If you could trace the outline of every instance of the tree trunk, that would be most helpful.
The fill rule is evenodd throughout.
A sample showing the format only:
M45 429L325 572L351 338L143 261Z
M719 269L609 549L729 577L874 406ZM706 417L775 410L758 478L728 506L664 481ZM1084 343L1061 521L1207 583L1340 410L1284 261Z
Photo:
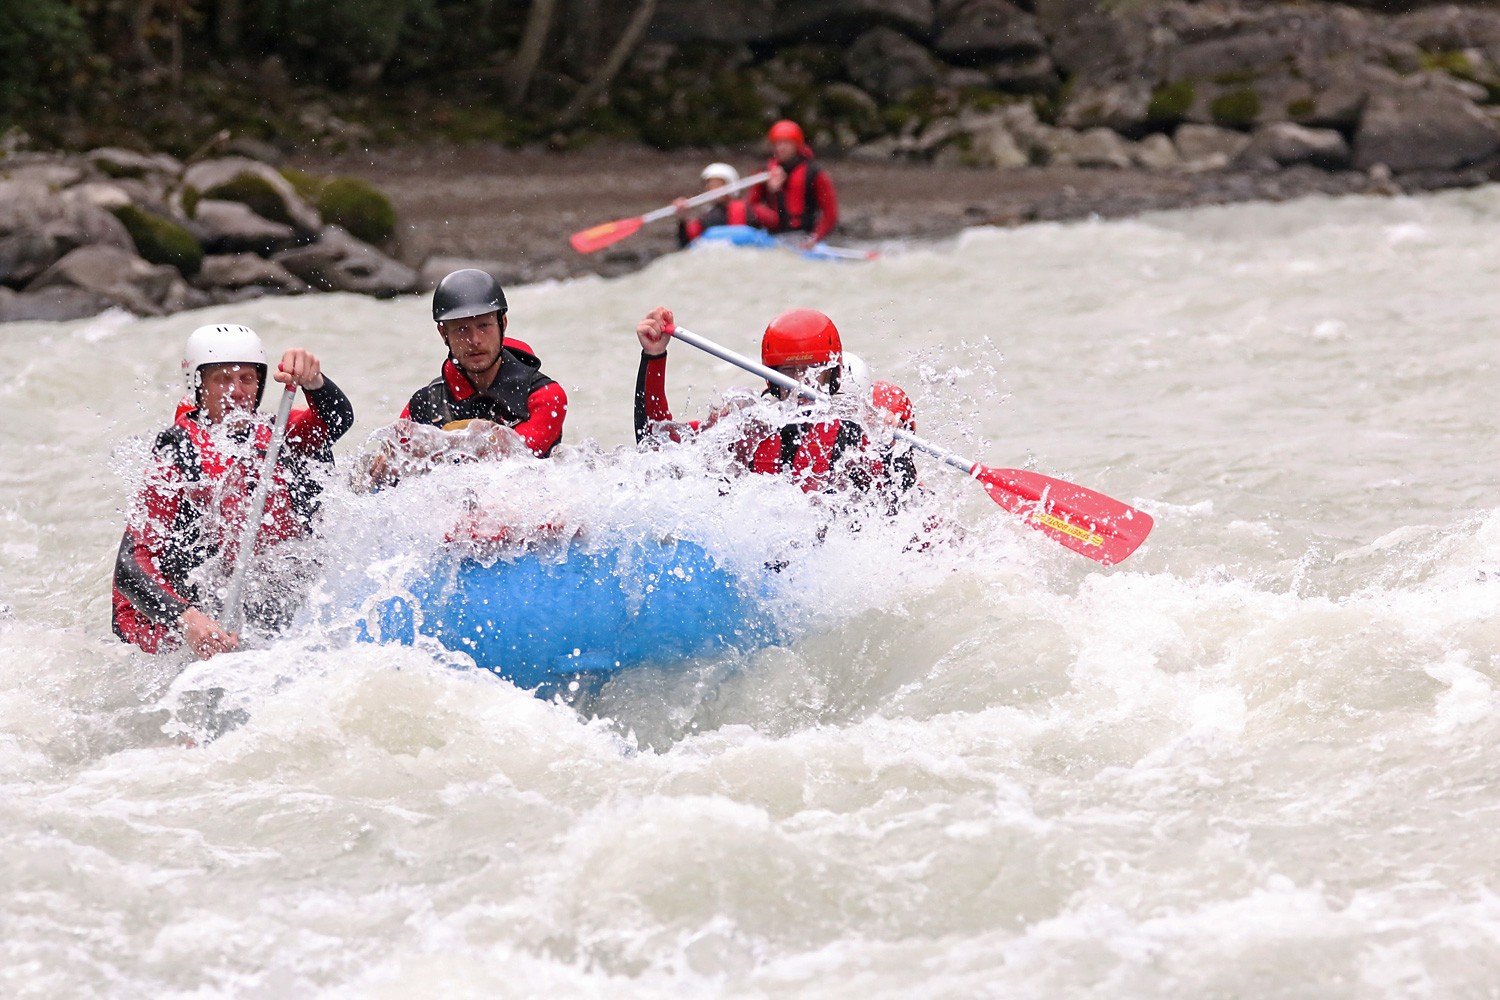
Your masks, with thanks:
M556 7L556 0L533 0L523 34L510 75L508 91L508 101L510 108L520 107L543 53Z
M572 124L605 93L615 77L624 66L653 18L658 0L642 0L626 28L600 69L578 93L557 119L556 124L561 127Z

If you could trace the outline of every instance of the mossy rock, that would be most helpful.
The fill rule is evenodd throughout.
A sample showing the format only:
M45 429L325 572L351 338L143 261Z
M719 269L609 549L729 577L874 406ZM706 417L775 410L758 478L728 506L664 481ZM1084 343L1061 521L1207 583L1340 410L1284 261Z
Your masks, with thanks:
M394 234L396 223L396 212L389 198L375 186L358 178L343 176L327 177L289 168L280 171L300 196L316 207L325 222L340 226L362 241L377 244L385 242Z
M394 234L396 223L396 213L391 200L372 184L355 177L334 177L324 185L315 205L325 221L341 226L357 238L368 243L382 244Z
M1315 100L1311 98L1299 98L1288 103L1286 111L1287 117L1295 122L1311 117L1317 110L1317 105Z
M1196 98L1196 89L1193 81L1185 79L1161 85L1153 90L1147 110L1147 119L1149 124L1155 126L1169 126L1177 124L1185 120Z
M1245 88L1226 93L1214 99L1210 104L1209 111L1215 123L1228 128L1247 129L1254 125L1260 111L1260 101L1258 95L1251 89Z
M144 211L133 205L125 205L113 210L113 214L121 221L134 242L141 257L152 264L166 264L175 268L186 277L192 277L200 270L204 255L196 239L183 227L163 217Z
M1424 51L1419 54L1419 63L1422 69L1432 71L1439 71L1465 79L1473 79L1476 74L1476 69L1472 61L1466 53L1460 50L1450 50L1446 51Z
M250 173L240 173L228 181L201 193L201 197L241 202L262 218L297 228L297 224L287 211L281 193L265 179Z

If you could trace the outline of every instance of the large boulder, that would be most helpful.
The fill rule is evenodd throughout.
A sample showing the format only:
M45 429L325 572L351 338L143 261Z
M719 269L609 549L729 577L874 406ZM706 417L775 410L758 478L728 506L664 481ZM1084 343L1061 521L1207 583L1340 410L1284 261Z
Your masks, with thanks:
M1444 87L1416 87L1387 90L1370 96L1354 139L1353 163L1361 171L1382 163L1394 173L1450 170L1481 161L1500 151L1500 127L1461 95Z
M317 290L352 292L387 297L418 290L418 275L414 270L390 258L336 226L327 226L314 243L281 252L272 257L276 262Z
M1305 163L1326 169L1339 169L1348 166L1350 159L1350 148L1342 134L1332 129L1311 129L1288 122L1276 122L1258 128L1252 135L1249 143L1236 159L1239 165L1253 169L1271 169Z
M135 248L125 227L108 211L72 191L56 194L38 182L0 181L0 282L15 285L32 279L72 250L91 244L111 246L133 255Z
M261 217L248 206L239 202L205 198L197 203L192 221L205 251L216 254L251 253L268 254L287 248L298 241L298 233L293 227Z
M1046 143L1046 159L1049 164L1057 166L1127 168L1133 164L1130 146L1118 133L1110 129L1100 127L1078 132L1066 129L1053 129L1048 133Z
M0 285L0 323L28 321L45 321L62 322L75 320L98 314L116 304L110 298L78 288L58 285L31 292L18 292Z
M945 68L925 48L899 32L882 27L873 29L861 35L848 50L845 61L848 73L855 83L879 99L890 101L899 101L921 87L935 85L944 78Z
M260 217L292 227L300 236L311 237L321 230L323 223L317 212L298 194L290 182L268 164L242 157L229 157L195 163L185 171L182 181L184 209L193 216L193 203L203 198L239 202L248 206Z
M1210 125L1186 124L1178 128L1174 136L1174 141L1177 151L1185 166L1191 169L1203 169L1223 167L1240 155L1249 144L1250 138L1243 133Z
M182 162L165 153L144 154L121 148L106 147L91 151L86 158L98 171L113 179L179 178L185 169Z
M177 302L184 299L185 283L176 269L165 265L151 265L134 254L114 246L90 245L74 250L55 263L30 283L25 290L29 293L57 286L80 289L109 300L138 315L160 315L172 310Z
M974 63L1011 55L1031 55L1045 51L1046 42L1033 17L1005 0L939 0L936 11L936 32L932 48L950 61Z
M310 291L309 285L294 275L278 262L265 259L252 253L207 255L193 280L194 286L203 290L222 289L236 290L251 287L262 288L289 294L298 294Z

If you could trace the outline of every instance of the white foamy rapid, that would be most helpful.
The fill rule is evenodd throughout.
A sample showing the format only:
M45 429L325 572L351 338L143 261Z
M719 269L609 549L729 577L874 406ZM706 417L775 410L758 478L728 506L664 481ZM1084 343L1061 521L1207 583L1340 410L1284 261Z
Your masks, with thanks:
M1500 189L1418 199L1311 201L1170 213L1131 221L975 231L948 245L894 251L867 265L818 264L774 252L721 250L678 255L630 277L510 289L512 333L533 344L572 399L564 452L556 463L455 469L374 497L329 493L327 563L310 612L285 638L195 667L135 653L109 634L107 587L128 489L147 439L171 418L184 336L210 319L250 323L274 349L308 346L353 399L359 424L338 450L343 467L442 360L424 300L273 299L199 314L0 327L0 522L0 995L31 997L545 996L1058 997L1494 997L1500 936L1500 711L1500 575L1494 296ZM721 488L678 453L637 454L630 443L636 318L662 303L691 329L751 354L767 318L793 304L825 309L873 369L912 393L922 434L992 466L1030 465L1141 506L1158 519L1154 535L1124 566L1106 570L1012 523L973 483L922 459L929 506L893 527L876 520L811 543L820 514L770 482ZM627 671L577 713L429 649L355 643L339 595L394 575L437 546L466 490L518 518L693 539L745 568L787 550L785 643L672 671ZM678 415L696 417L745 376L682 345L672 351L668 386ZM193 698L217 686L243 723L190 749ZM923 552L902 551L928 513L962 528Z

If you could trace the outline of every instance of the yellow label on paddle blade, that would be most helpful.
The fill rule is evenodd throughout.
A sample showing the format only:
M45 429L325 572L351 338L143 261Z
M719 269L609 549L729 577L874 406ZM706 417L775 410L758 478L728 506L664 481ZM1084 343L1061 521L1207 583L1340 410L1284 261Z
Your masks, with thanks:
M1064 520L1044 511L1035 511L1030 515L1033 520L1047 527L1060 531L1081 541L1086 545L1097 546L1102 546L1104 542L1103 536L1071 524Z

